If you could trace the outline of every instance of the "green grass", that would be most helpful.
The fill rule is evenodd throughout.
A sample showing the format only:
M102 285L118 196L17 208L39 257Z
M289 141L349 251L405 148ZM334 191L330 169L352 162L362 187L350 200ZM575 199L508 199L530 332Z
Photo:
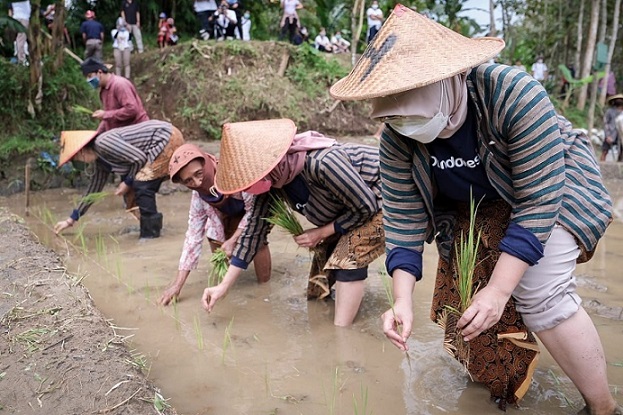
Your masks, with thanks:
M193 322L197 346L199 350L203 350L204 348L204 340L201 328L201 325L199 317L196 314L193 319Z

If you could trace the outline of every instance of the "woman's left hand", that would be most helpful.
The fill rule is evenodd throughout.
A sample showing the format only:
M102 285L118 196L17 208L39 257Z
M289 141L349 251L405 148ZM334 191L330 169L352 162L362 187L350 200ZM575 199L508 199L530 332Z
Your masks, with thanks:
M114 194L117 196L122 196L126 194L131 188L125 182L121 182L116 189Z
M333 222L328 224L321 227L316 228L307 230L300 235L294 237L295 242L301 247L310 248L314 248L318 245L324 242L324 240L330 236L334 234L334 226Z
M491 327L499 321L503 313L506 304L511 297L495 287L488 285L474 295L472 303L457 322L457 326L466 341L472 340L484 331Z

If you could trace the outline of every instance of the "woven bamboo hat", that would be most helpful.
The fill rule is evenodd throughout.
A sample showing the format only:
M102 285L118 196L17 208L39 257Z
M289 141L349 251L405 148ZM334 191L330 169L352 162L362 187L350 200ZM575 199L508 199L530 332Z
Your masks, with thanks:
M247 189L270 173L284 156L292 143L297 130L293 121L288 119L274 119L269 120L228 123L223 126L219 160L215 178L215 185L218 191L224 194L232 194Z
M458 74L487 61L494 57L504 48L505 44L502 39L487 37L473 39L465 37L426 17L402 5L398 4L348 76L340 80L330 88L331 96L339 100L361 100L390 95L431 84Z
M96 136L97 132L88 130L78 130L74 131L61 131L60 143L61 147L60 151L58 168L60 167L71 159L86 145Z
M607 102L611 105L613 105L615 100L622 100L623 102L623 94L615 94L617 95L613 95L609 97L608 96Z

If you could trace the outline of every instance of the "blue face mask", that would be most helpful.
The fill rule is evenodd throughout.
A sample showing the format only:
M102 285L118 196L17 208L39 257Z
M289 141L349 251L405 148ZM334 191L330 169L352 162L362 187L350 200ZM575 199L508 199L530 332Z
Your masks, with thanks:
M250 18L250 14L244 14L244 18L247 19L249 19Z
M88 78L87 83L89 83L93 89L95 89L99 88L100 84L100 81L98 77L93 77L89 79Z

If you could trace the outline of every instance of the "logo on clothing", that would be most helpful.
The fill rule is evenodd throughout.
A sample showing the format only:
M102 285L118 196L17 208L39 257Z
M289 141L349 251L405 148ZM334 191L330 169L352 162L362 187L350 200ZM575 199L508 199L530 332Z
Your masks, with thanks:
M460 168L466 167L467 168L476 168L480 163L480 159L477 154L473 159L466 160L462 158L456 158L452 156L445 160L439 160L434 156L432 156L432 167L437 168L443 170L447 169Z

